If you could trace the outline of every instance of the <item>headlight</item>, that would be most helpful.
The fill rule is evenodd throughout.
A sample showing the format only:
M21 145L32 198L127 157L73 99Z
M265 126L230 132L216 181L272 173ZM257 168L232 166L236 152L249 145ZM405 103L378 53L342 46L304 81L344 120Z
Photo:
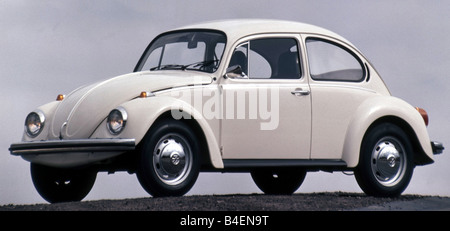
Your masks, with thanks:
M120 107L111 111L108 116L107 121L107 127L111 134L116 135L120 133L124 128L126 124L127 118L127 114L124 108Z
M26 117L25 124L25 128L27 135L33 138L39 135L43 128L45 123L45 117L43 112L39 111L34 111L36 112L32 112Z

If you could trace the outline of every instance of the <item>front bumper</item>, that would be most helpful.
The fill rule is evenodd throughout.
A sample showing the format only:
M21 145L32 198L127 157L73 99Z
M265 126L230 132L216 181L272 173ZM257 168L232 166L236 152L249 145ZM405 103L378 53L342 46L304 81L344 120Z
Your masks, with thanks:
M11 144L9 149L12 155L47 154L63 153L104 152L130 151L135 149L135 139L81 139L79 140L62 140L40 141L27 142L15 143Z
M82 139L78 140L61 140L39 141L15 143L11 144L9 150L12 155L19 156L30 162L55 167L74 167L88 164L108 159L126 152L135 150L135 139Z

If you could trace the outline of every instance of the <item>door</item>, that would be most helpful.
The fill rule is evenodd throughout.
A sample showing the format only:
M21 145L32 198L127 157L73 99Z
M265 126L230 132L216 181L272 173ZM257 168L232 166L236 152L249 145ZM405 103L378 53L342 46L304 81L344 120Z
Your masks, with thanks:
M298 41L298 37L276 37L272 36L247 41L237 46L230 60L229 67L239 65L243 73L241 76L224 79L221 84L223 104L222 132L221 137L223 159L309 159L310 155L311 131L311 96L307 78L302 76L302 66L300 60Z

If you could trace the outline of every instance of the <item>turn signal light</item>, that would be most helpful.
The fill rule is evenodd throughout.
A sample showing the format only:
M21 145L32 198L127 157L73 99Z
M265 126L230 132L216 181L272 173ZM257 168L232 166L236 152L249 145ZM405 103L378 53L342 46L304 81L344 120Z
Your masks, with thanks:
M415 107L415 109L419 112L422 117L424 121L426 126L428 126L429 122L429 118L427 112L423 109L419 107Z
M139 98L147 98L148 96L148 92L144 91L143 90L140 94Z
M62 101L65 97L65 95L61 94L59 94L56 99L56 101Z
M139 98L145 98L150 97L155 95L151 92L143 91L142 91L139 96Z

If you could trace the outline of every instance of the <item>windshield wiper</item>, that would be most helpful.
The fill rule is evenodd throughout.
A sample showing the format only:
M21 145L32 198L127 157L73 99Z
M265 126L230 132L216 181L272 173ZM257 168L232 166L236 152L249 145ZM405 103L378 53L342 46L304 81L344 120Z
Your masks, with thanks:
M186 70L188 68L192 66L194 68L200 69L204 67L210 66L210 65L214 64L220 60L206 60L204 61L196 62L191 64L185 65L182 67L182 70Z
M184 70L184 65L174 64L166 64L168 65L155 66L157 67L150 68L150 71L158 70L171 69L180 69Z
M191 67L197 69L201 69L201 68L209 66L219 61L217 60L205 60L207 61L202 61L189 64L185 65L175 64L170 64L158 66L151 68L150 67L150 71L158 70L171 69L180 69L184 71L185 70Z

